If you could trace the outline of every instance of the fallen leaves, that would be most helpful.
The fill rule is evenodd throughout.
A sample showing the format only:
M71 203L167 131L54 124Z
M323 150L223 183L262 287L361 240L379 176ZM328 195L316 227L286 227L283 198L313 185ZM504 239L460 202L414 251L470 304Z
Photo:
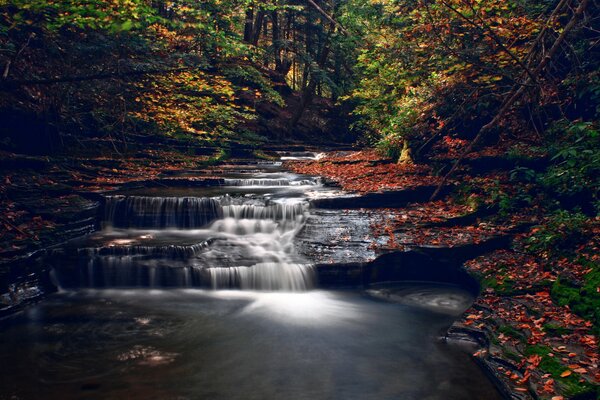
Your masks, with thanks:
M9 258L35 249L65 223L60 217L67 212L78 212L85 200L74 194L63 194L76 191L87 192L110 190L126 182L155 179L166 171L194 168L201 162L206 160L206 156L190 156L171 151L149 149L138 153L135 157L123 158L111 158L101 157L77 159L75 167L72 160L66 163L61 159L47 159L48 168L34 171L22 168L2 170L7 175L0 183L0 257Z
M331 154L326 157L316 161L290 161L285 164L286 167L297 173L322 176L336 182L345 190L363 193L392 189L397 190L409 187L415 187L429 185L434 185L440 182L441 178L431 175L431 167L413 164L407 165L394 163L384 159L371 149L367 151L355 152L339 155Z

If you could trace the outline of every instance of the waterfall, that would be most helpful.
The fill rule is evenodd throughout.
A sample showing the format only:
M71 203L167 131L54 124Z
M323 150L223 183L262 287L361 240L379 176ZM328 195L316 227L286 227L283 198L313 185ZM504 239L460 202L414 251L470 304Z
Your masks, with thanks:
M253 205L227 205L222 208L224 217L229 217L237 219L268 219L278 221L294 222L303 218L307 210L307 205L300 203L296 203L288 204L276 203L265 206Z
M286 263L266 262L247 267L215 268L209 268L208 271L210 275L211 285L214 289L233 288L265 290L278 290L297 291L306 290L312 287L313 283L313 275L312 267L302 264Z
M218 199L197 197L163 197L129 196L116 195L118 196L106 196L104 222L109 226L123 228L143 228L147 227L158 228L195 228L203 226L221 216L221 207Z
M310 180L306 179L300 180L292 180L284 178L276 179L261 179L256 178L252 179L224 179L224 186L244 186L248 187L259 186L313 186L319 184L318 180Z
M195 256L202 251L209 247L209 241L205 241L200 243L191 245L173 245L151 246L138 245L114 246L105 246L93 248L86 248L78 249L78 253L87 257L108 256L120 257L125 256L149 256L165 258L179 259L183 259Z
M58 279L63 286L112 287L204 287L216 289L273 290L296 291L310 289L313 284L313 268L295 254L293 239L304 225L308 212L308 203L299 198L271 200L269 196L161 197L115 195L106 197L103 226L106 228L87 244L77 249L75 257L80 261L77 273L67 268L55 267ZM290 181L285 179L236 180L239 185L276 186L274 182L289 185ZM298 184L310 181L297 180Z

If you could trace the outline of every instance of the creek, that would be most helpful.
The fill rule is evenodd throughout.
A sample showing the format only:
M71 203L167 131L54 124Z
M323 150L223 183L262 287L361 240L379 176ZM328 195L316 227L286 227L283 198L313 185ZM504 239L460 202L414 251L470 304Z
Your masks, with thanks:
M313 254L320 254L319 243L327 232L338 231L361 219L360 213L312 209L312 199L337 196L337 189L325 186L318 177L300 176L283 171L280 162L241 163L222 168L222 184L208 187L160 187L131 189L106 195L101 215L101 230L51 250L45 259L58 292L1 321L0 364L0 399L197 399L500 399L500 395L468 354L474 349L452 346L440 340L453 321L472 304L474 292L449 282L383 282L363 288L323 288ZM369 254L367 246L351 248L340 242L328 247L341 260L349 250L355 257ZM329 219L320 227L314 220L322 215ZM355 224L359 236L368 224Z

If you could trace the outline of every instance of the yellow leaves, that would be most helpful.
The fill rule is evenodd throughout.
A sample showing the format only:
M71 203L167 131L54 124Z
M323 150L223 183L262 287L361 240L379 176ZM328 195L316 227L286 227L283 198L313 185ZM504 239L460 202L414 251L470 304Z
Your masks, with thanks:
M151 78L137 84L138 94L134 99L136 108L130 111L129 116L159 125L165 134L170 135L185 133L196 135L203 140L213 140L231 135L241 121L250 120L254 115L254 108L244 105L235 104L236 94L239 89L223 75L215 75L200 71L186 71Z

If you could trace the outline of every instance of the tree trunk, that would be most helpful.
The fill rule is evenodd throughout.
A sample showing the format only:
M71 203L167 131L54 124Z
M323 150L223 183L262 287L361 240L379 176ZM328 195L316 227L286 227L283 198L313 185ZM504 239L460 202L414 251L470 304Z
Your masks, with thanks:
M299 106L298 106L289 122L289 129L292 130L296 126L303 114L314 98L315 90L319 82L311 71L309 74L310 77L308 85L304 88ZM323 45L318 62L318 67L322 69L325 65L330 51L330 45L327 39Z
M272 31L271 33L272 41L272 45L274 50L274 54L276 69L280 66L281 62L281 35L279 23L279 18L277 10L271 12Z
M252 39L251 43L255 46L257 46L260 38L262 26L263 26L264 16L264 11L260 10L257 13L256 18L253 25Z
M253 35L254 12L254 11L252 6L250 6L246 11L245 17L244 34L244 42L249 43L251 43Z

